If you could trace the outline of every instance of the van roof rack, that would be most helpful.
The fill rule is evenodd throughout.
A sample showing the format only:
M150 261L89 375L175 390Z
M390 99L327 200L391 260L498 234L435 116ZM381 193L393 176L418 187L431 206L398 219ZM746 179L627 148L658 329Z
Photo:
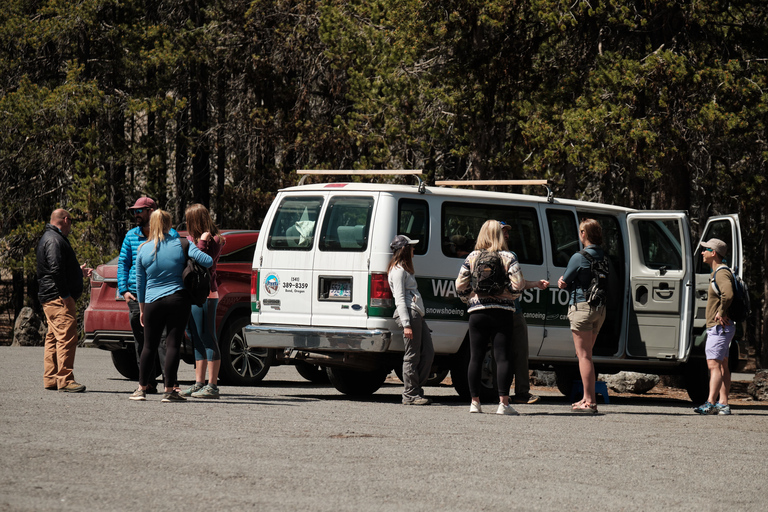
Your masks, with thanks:
M303 175L298 185L303 185L307 176L312 175L354 175L358 176L373 175L411 175L415 176L418 182L418 189L421 194L425 193L425 185L419 176L423 174L421 169L415 170L297 170L296 173Z
M544 185L547 189L547 202L552 203L554 199L554 195L549 185L548 180L524 179L520 180L441 180L435 181L435 186L494 186L499 185L503 186L516 185Z

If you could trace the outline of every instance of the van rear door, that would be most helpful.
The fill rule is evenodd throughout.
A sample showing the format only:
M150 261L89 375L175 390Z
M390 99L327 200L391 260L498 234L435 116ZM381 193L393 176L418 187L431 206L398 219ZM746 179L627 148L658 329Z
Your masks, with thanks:
M320 213L325 199L322 194L297 193L282 196L270 224L266 239L258 261L253 262L259 272L258 282L259 310L258 323L308 326L311 325L312 299L316 292L312 278L312 270L314 263L317 226Z
M686 214L682 212L651 212L645 213L632 213L627 215L629 243L630 303L627 343L627 356L634 358L672 360L686 360L688 352L693 314L693 263L689 225Z
M724 263L731 268L735 274L744 277L743 260L743 252L739 218L737 214L730 214L721 216L710 217L705 225L701 239L694 254L695 268L696 295L695 302L694 335L698 335L706 330L706 306L711 269L703 263L701 243L712 238L720 239L728 245L728 252Z

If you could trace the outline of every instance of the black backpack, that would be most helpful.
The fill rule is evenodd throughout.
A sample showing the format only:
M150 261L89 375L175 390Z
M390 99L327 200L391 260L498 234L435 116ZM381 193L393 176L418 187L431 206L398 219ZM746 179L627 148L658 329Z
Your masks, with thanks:
M478 294L491 295L497 295L503 292L508 283L507 272L500 256L497 252L482 251L475 262L471 275L470 285L473 292Z
M591 280L589 286L584 290L587 303L592 307L596 308L604 306L607 302L607 298L608 294L607 290L608 286L609 268L608 258L606 257L599 261L585 250L578 252L585 257L590 262Z
M734 294L733 299L728 309L727 314L730 319L735 322L743 322L748 316L750 312L750 300L747 286L740 277L735 274L729 267L721 266L714 270L712 278L712 287L719 297L720 291L717 285L715 278L717 271L722 269L727 268L731 276Z
M189 241L185 238L181 238L180 241L186 260L185 268L182 273L182 277L185 289L189 292L193 304L197 306L203 306L210 292L211 279L209 271L188 255L189 247Z

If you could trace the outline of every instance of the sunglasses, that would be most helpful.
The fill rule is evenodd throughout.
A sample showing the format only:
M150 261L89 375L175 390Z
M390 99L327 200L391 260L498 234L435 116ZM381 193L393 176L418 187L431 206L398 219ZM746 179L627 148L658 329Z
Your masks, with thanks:
M133 214L136 215L143 213L143 211L146 209L142 208L138 208L140 209L135 209L133 210Z
M710 248L704 248L704 251L709 252L714 252L714 250Z

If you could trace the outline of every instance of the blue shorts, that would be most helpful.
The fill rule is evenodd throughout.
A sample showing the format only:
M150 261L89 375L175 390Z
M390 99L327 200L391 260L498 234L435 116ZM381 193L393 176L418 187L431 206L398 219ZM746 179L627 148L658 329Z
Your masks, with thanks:
M706 359L721 361L728 358L730 343L736 333L734 324L726 326L716 325L707 330L707 338L705 348Z

